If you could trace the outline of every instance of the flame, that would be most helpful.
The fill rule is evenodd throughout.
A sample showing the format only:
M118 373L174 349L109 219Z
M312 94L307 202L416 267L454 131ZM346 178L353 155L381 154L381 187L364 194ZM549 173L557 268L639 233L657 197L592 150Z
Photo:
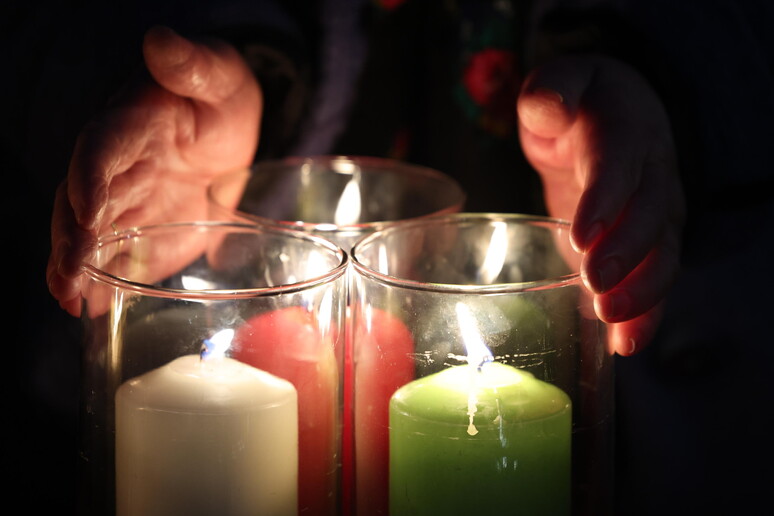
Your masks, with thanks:
M233 329L224 329L215 333L212 337L204 340L200 353L200 359L203 361L221 358L225 357L226 351L230 348L235 332Z
M470 369L470 382L468 400L468 409L469 425L466 433L474 437L478 432L474 422L474 417L477 410L477 400L476 393L482 366L486 363L494 361L493 355L484 342L473 315L466 304L458 302L455 307L463 341L467 352L467 359Z
M463 342L465 346L467 354L467 363L479 369L486 363L493 361L494 357L484 342L473 315L469 307L465 303L458 302L455 307Z
M362 205L359 178L359 174L355 174L348 182L343 191L339 200L334 216L334 221L337 226L344 226L356 224L360 220Z
M184 289L189 290L195 291L202 290L207 290L217 288L216 283L195 276L187 275L182 275L181 280L182 285Z
M487 250L485 258L479 270L479 282L486 284L492 284L501 272L505 263L508 245L507 230L506 223L500 222L494 223L494 227Z

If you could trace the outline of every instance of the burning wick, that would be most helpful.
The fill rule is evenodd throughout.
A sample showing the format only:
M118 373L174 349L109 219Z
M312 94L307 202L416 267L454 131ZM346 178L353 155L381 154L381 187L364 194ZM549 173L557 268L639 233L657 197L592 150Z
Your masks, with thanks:
M226 351L230 348L235 332L233 329L225 329L215 333L210 339L205 339L201 347L200 354L200 360L203 361L225 357Z
M467 351L467 362L471 367L470 386L468 400L468 408L469 424L467 432L471 436L476 435L478 431L473 421L475 413L477 412L477 399L475 393L477 389L479 381L479 375L482 371L482 367L487 363L493 362L494 358L492 354L483 341L476 325L475 319L466 304L461 303L457 303L455 307L462 335L462 339Z

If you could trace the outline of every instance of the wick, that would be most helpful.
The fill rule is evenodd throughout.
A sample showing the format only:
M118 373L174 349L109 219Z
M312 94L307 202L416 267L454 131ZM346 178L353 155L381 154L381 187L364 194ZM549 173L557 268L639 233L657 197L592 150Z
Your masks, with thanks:
M487 355L482 356L480 362L477 364L476 369L478 373L481 373L484 365L493 362L494 360L493 356L491 354L487 354Z
M215 346L213 342L209 339L205 339L202 344L199 355L202 362L207 360L212 354L214 350Z
M200 351L200 360L205 361L213 357L218 358L224 357L231 344L234 334L234 329L225 329L216 333L209 338L204 338Z

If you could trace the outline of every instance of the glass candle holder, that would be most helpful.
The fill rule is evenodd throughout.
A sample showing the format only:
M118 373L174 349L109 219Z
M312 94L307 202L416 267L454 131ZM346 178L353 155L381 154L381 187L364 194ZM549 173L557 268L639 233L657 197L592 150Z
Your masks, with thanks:
M299 230L328 239L347 251L360 239L394 221L409 220L430 216L459 212L464 205L466 194L454 179L436 170L390 159L358 156L313 156L264 161L216 178L207 190L210 219L277 225ZM351 370L351 348L347 345L344 394L345 420L342 437L344 443L342 460L344 465L343 495L345 500L352 500L352 426L351 418L352 394L350 376ZM351 514L351 507L344 505L343 515Z
M143 515L340 514L342 396L347 254L329 241L301 232L237 223L209 222L169 224L135 229L100 238L94 257L84 267L83 305L84 337L81 450L83 514Z
M436 170L389 159L351 156L318 156L314 157L298 157L261 162L248 169L239 170L215 179L207 191L212 220L232 220L279 224L319 235L332 241L348 252L356 241L389 222L461 211L466 198L465 193L454 179Z
M591 298L578 276L578 257L569 244L569 224L559 220L510 214L457 214L395 224L369 235L354 246L352 253L351 313L354 351L354 413L356 514L361 515L499 515L505 512L535 515L602 515L611 513L613 498L613 354L607 343L605 325L595 316Z

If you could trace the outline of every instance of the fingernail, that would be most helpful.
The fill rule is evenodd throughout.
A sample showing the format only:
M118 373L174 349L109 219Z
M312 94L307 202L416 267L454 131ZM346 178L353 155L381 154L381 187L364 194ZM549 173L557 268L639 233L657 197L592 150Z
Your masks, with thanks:
M159 53L154 56L159 65L167 67L176 67L186 62L190 58L192 50L194 46L189 40L181 36L176 32L168 27L162 26L154 28L152 33L149 33L150 39L154 43L165 50Z
M71 248L69 242L61 242L57 247L57 251L56 256L57 262L56 271L58 275L67 276L68 271L66 271L66 260L70 252Z
M602 293L606 292L616 284L620 279L621 264L619 258L610 258L605 260L596 271L597 288L598 292Z
M628 345L628 349L625 350L625 355L628 356L634 354L637 348L637 344L634 338L631 337L626 341Z
M538 96L560 103L564 103L564 97L558 92L552 89L544 87L539 87L532 91L532 94Z
M54 286L56 272L52 272L52 273L47 274L47 287L49 292L53 294L54 292L53 286Z
M598 307L602 313L600 315L609 322L617 322L620 318L628 313L631 305L631 301L627 292L622 290L617 290L598 297L595 300Z
M583 252L588 249L591 245L603 231L603 224L600 222L594 222L585 233L578 236L573 232L571 235L571 244L576 251L577 252Z

